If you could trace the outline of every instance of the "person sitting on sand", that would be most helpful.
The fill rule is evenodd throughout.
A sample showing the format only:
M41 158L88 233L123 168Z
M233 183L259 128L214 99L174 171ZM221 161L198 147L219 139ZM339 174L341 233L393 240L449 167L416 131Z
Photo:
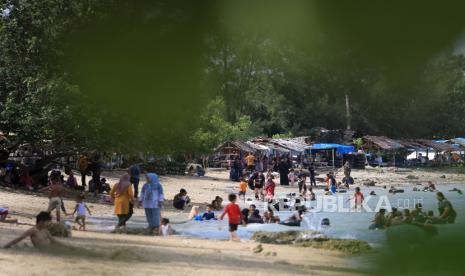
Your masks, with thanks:
M0 222L9 223L18 223L18 220L16 219L8 219L9 209L7 208L0 207Z
M28 169L22 169L20 175L19 181L24 187L25 188L29 190L33 190L34 189L33 185L33 178L31 177Z
M173 200L173 205L176 209L180 210L184 210L185 207L190 203L190 199L187 195L187 191L186 190L182 188L178 194L176 194Z
M49 248L53 244L61 244L53 238L48 230L48 223L52 220L51 216L49 212L40 212L36 217L36 225L25 232L20 236L5 245L4 248L9 248L14 245L18 243L24 239L30 237L32 244L36 247L40 249L45 249Z
M159 229L159 235L164 236L175 235L176 233L176 231L171 227L170 222L168 218L162 218L161 222L161 226Z
M65 186L66 186L72 189L76 189L78 186L77 181L72 170L69 166L66 166L65 169L65 174L69 175L68 176L67 181L66 179Z
M84 198L83 194L77 196L75 209L72 215L77 214L75 221L79 226L79 230L81 230L85 231L86 229L86 209L89 214L91 217L91 212L87 205L83 202Z
M206 210L206 211L202 216L202 220L216 220L215 213L214 214L212 205L207 205Z
M213 200L211 204L214 210L218 211L222 210L223 207L222 206L223 199L219 196L216 196L214 200Z
M381 208L378 213L376 213L372 223L369 227L370 230L377 229L384 229L386 225L385 211L386 211L385 209Z
M106 192L108 194L110 193L111 189L110 183L109 185L106 181L106 178L101 178L101 182L100 180L101 183L102 191Z

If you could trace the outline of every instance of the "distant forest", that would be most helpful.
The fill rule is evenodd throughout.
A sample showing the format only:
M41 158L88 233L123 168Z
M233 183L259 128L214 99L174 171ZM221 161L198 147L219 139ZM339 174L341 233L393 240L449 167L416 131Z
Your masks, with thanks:
M346 102L348 98L351 128L363 133L401 138L447 138L465 135L465 59L457 44L465 29L465 19L459 7L436 10L435 5L419 1L399 2L363 1L333 4L328 1L272 1L266 2L222 1L128 1L2 0L0 6L0 129L7 139L0 142L4 151L11 152L21 144L28 143L40 146L53 140L53 149L59 152L89 150L116 152L208 152L223 141L261 136L295 136L308 135L313 127L340 129L347 127Z

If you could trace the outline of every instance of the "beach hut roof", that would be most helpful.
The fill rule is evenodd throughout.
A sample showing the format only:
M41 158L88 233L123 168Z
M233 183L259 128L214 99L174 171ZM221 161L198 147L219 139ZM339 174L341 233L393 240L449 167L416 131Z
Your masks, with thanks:
M426 150L428 147L423 144L422 144L417 141L413 139L403 139L397 141L405 147L405 148L417 150Z
M365 143L364 147L365 146L370 147L375 147L384 150L394 150L404 148L404 147L401 143L397 141L384 136L364 136L363 139Z
M454 151L458 149L459 148L455 147L454 146L447 143L433 142L435 141L424 139L416 139L415 141L426 146L426 147L431 148L436 151Z
M242 151L247 152L255 153L258 150L254 147L253 147L246 143L241 141L229 141L231 142L226 142L218 146L215 150L217 151L221 149L230 148L236 148Z
M293 139L271 139L271 141L270 142L283 148L296 152L304 152L306 147L308 146L305 142L303 143L302 144L301 140Z
M465 138L457 138L449 140L454 143L458 144L463 147L465 147Z

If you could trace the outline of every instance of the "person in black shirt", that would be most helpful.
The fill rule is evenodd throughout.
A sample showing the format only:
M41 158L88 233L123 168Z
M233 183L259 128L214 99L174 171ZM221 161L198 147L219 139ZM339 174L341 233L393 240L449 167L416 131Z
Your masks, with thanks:
M314 164L312 162L309 167L310 179L310 186L312 186L316 187L315 170Z
M180 189L180 193L176 194L173 200L173 205L176 209L180 210L184 210L185 206L190 203L190 199L187 195L187 191L184 189Z

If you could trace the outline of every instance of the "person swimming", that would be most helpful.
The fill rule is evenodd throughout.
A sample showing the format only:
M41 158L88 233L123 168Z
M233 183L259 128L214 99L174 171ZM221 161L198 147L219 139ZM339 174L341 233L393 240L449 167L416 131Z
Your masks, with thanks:
M330 226L330 222L329 218L323 218L320 223L320 227L321 226L327 227Z
M213 211L213 207L210 203L210 205L207 205L206 210L206 212L202 215L201 220L216 220L215 213Z
M262 218L259 213L259 210L255 209L254 209L248 220L249 225L250 224L254 223L263 224L264 222Z
M376 213L372 223L369 227L370 230L379 229L384 229L386 225L385 211L387 211L383 208L381 208L378 213Z

